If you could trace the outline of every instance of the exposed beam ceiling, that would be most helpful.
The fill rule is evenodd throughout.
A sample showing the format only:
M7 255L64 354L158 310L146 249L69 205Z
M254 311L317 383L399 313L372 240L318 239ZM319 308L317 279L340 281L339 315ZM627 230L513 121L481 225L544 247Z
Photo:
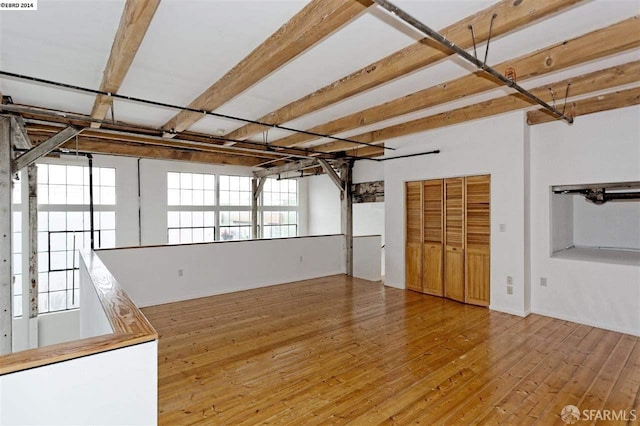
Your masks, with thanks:
M127 0L121 18L119 25L103 75L99 91L114 93L118 91L140 46L159 4L161 0ZM112 97L97 95L90 117L100 120L104 119L113 101ZM100 123L94 121L90 127L100 128Z
M289 21L216 82L189 104L190 108L213 111L267 76L357 16L373 3L369 0L313 0ZM201 119L204 115L188 111L181 111L162 127L170 132L182 132Z
M634 87L634 88L603 94L589 98L571 102L567 106L567 110L574 116L580 116L640 104L640 87ZM531 125L539 124L554 121L554 118L549 116L542 111L536 110L527 113L527 123ZM636 76L640 75L640 69L636 69Z
M258 121L273 124L282 124L330 105L425 67L449 56L452 52L443 50L439 44L429 39L423 39L357 71L339 80L262 117ZM443 35L463 48L471 47L473 42L468 27L474 25L476 42L481 43L487 39L489 27L492 16L497 15L492 30L492 37L496 37L526 25L557 12L582 0L542 0L522 1L504 0L484 10L451 25L440 31ZM228 134L228 138L244 140L263 130L264 126L248 124Z
M86 128L78 138L78 148L100 153L214 163L274 167L308 158L335 161L348 155L351 159L384 155L385 140L521 109L531 110L536 106L517 95L504 96L493 79L460 64L455 58L442 62L453 53L426 38L416 43L418 34L379 8L370 8L371 0L309 0L284 7L274 4L258 13L237 4L179 9L173 3L156 0L119 0L124 9L105 10L94 18L110 31L97 32L89 22L70 27L69 10L48 11L46 22L60 22L74 32L55 46L45 43L54 36L56 27L27 14L3 28L2 89L12 95L1 108L25 122L26 133L37 145L68 126ZM406 6L428 26L448 26L440 33L465 49L472 48L471 24L480 50L483 54L492 16L496 14L491 39L507 34L490 47L499 73L511 67L516 71L518 84L526 83L543 100L551 102L550 86L555 91L555 102L562 111L566 82L571 82L567 115L579 115L637 104L636 87L640 74L638 16L631 0L622 1L614 8L580 0L503 0L490 6L448 4L441 9L418 1ZM98 87L101 78L100 89L124 97L117 107L120 121L104 119L114 98L107 96L87 96L57 87L38 86L35 77L64 86ZM259 143L251 136L270 127L282 124L319 134L315 136L275 129ZM234 124L222 138L229 116L257 118L271 126ZM193 18L218 13L229 20L212 27ZM322 135L352 135L347 138L376 146L355 145L345 141L322 139ZM170 43L167 35L171 26L189 41ZM527 117L533 123L551 121L547 115L532 110ZM89 13L99 4L78 2L78 14ZM247 25L247 34L237 30L238 23L257 18L259 25ZM201 93L189 106L197 110L189 112L168 105L181 105ZM150 100L151 105L136 104L125 100L128 95ZM29 58L21 56L22 44L31 41ZM206 110L216 113L192 128ZM203 58L203 48L218 54ZM249 55L243 46L257 47ZM75 149L75 140L66 144ZM104 69L102 77L94 72Z
M507 67L513 67L517 72L518 82L531 78L558 71L569 67L630 49L640 45L640 36L637 19L633 18L621 22L563 42L558 43L523 56L505 61L492 67L504 74ZM421 90L389 102L366 109L315 127L308 130L322 134L335 134L371 124L487 91L496 88L496 83L482 73L475 73ZM272 145L285 147L292 146L315 139L314 137L303 134L295 134L281 139L273 141ZM349 143L339 145L349 147Z
M355 137L372 143L448 126L503 113L531 107L531 102L519 94L513 94L422 118L404 123L365 133ZM631 63L602 70L539 87L530 91L546 101L553 101L549 88L560 94L570 82L572 96L578 96L590 93L640 81L640 60ZM333 150L344 150L345 147L333 147L325 146L319 149L329 152Z

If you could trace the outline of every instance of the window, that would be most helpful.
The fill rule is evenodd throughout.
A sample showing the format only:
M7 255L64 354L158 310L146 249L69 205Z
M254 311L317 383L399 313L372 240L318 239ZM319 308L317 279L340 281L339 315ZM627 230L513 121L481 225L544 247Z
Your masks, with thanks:
M38 164L38 256L39 278L39 312L43 313L72 309L79 307L78 250L90 247L89 176L88 167L50 164ZM94 201L94 242L96 248L109 248L115 246L116 197L115 182L115 169L93 167Z
M220 175L219 180L220 199L219 218L220 230L219 241L251 239L251 202L252 196L251 181L251 177L245 176L234 176Z
M252 237L252 177L246 176L218 175L206 174L167 172L167 201L168 206L167 219L168 244L178 244L249 239ZM298 235L298 180L288 180L266 179L259 208L259 230L264 238L292 237Z
M220 206L251 206L252 189L251 188L251 177L243 176L230 176L220 175Z
M278 180L270 177L265 183L262 195L262 226L263 238L271 238L294 237L298 235L298 181L293 179Z
M297 236L297 211L265 211L263 214L263 238L270 238L293 237Z
M298 206L298 199L297 180L291 179L278 180L273 178L268 178L264 185L263 194L263 206Z
M18 178L13 180L12 201L13 205L12 212L12 249L13 255L12 260L13 288L13 313L14 317L21 317L22 315L22 227L21 182Z
M204 242L210 242L215 240L215 176L210 174L204 174L169 172L167 176L168 204L170 208L167 214L168 244L180 244Z
M229 240L234 240L251 239L251 211L220 211L220 239L224 241Z
M215 213L208 211L168 211L168 244L175 244L193 243L214 241L215 237Z

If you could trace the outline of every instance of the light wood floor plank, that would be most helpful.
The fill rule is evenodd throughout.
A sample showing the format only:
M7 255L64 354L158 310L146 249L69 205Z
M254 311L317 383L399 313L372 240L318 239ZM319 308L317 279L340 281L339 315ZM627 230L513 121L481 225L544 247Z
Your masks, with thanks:
M536 315L523 318L339 275L145 308L144 313L159 333L159 422L166 425L341 424L557 424L561 408L568 404L588 404L580 408L632 410L640 399L640 347L639 338Z

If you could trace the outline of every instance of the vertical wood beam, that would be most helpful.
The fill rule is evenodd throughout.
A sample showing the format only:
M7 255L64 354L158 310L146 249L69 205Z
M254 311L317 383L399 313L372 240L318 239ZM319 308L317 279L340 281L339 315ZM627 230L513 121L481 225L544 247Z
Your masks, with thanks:
M258 239L258 201L263 188L266 181L266 177L253 177L252 180L252 214L251 218L252 224L252 239Z
M12 152L11 141L11 119L3 116L0 119L0 355L12 353L12 321L13 317L12 308L12 194L11 165Z
M352 177L353 161L345 161L340 167L340 173L344 186L344 190L340 192L341 202L341 232L345 237L346 267L346 274L353 277L353 223L352 186Z
M29 246L28 244L29 254L29 319L38 317L38 249L37 245L38 223L37 198L37 168L36 164L31 164L27 167L28 185L28 194L29 192L28 206Z

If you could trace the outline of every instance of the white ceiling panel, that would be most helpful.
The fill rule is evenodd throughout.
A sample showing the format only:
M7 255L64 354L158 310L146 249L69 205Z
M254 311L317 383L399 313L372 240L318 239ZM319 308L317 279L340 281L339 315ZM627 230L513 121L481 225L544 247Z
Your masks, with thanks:
M16 12L0 12L1 27L0 44L0 69L12 72L95 89L99 88L102 75L120 19L125 0L95 0L87 2L51 0L39 2L38 11ZM0 82L0 91L13 97L14 102L61 109L74 112L89 113L93 104L91 97L64 90L50 89L40 85L33 85L30 89L24 84L2 78Z
M120 91L128 95L181 105L186 105L227 72L304 7L306 1L275 1L163 0L160 4Z

